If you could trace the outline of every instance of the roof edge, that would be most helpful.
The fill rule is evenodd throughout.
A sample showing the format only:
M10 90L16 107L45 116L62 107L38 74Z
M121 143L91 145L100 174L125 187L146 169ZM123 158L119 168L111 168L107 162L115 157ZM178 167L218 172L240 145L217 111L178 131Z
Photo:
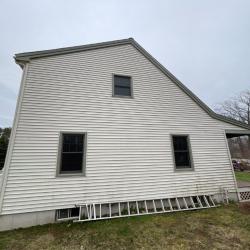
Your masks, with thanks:
M229 134L239 134L242 135L240 134L250 135L250 130L240 130L230 129L226 129L225 132Z
M233 125L238 126L245 129L250 129L250 126L234 119L232 119L216 113L211 109L202 101L190 90L178 79L150 54L140 45L133 39L131 41L134 46L150 61L168 77L183 91L201 107L204 111L208 113L211 117Z
M224 116L216 113L211 109L202 101L168 70L150 54L140 45L132 38L126 38L128 39L123 39L105 42L83 45L79 46L67 47L55 49L38 51L21 53L15 54L14 58L17 64L19 64L21 67L32 59L50 56L65 54L103 48L107 47L123 45L127 44L131 44L141 53L153 64L163 73L169 78L185 93L203 109L207 113L213 118L245 129L250 130L250 126L246 124L241 122Z
M22 63L28 62L32 59L50 56L72 53L89 50L98 49L107 47L116 46L127 44L130 44L132 39L134 38L126 38L128 39L123 39L105 42L90 44L78 46L66 47L55 49L37 51L20 53L15 54L14 58L17 64Z

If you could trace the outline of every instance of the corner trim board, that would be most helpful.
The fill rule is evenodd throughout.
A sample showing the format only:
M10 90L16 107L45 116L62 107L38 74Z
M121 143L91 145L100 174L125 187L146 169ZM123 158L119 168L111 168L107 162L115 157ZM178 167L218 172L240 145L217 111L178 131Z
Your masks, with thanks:
M23 73L17 101L13 124L12 128L8 147L7 151L6 158L3 170L2 183L0 191L0 215L2 211L4 195L7 183L8 176L10 164L11 157L13 152L14 144L16 133L17 128L22 104L25 86L29 63L25 64Z
M229 148L228 142L227 140L226 133L224 130L223 137L224 135L224 139L226 146L227 153L228 155L229 163L231 167L231 172L233 177L235 189L235 190L237 194L238 200L239 202L240 198L238 190L238 186L236 178L234 171L234 170L232 162L231 154Z

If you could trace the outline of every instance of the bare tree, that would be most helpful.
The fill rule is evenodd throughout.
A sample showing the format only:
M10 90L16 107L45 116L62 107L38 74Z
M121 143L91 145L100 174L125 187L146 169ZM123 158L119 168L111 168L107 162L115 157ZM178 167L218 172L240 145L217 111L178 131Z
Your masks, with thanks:
M0 171L3 168L4 164L7 151L9 139L11 131L11 128L1 128L0 126Z
M216 112L221 114L227 117L240 121L249 125L250 125L250 90L247 90L242 92L238 95L234 97L229 100L227 100L220 104L218 106L215 110ZM239 158L249 158L250 160L250 136L242 136L240 137L239 137L228 139L229 146L232 157Z
M220 104L219 105L215 110L219 113L223 115L237 120L246 123L250 125L250 90L247 90L242 92L237 96L236 96L229 100L227 100Z

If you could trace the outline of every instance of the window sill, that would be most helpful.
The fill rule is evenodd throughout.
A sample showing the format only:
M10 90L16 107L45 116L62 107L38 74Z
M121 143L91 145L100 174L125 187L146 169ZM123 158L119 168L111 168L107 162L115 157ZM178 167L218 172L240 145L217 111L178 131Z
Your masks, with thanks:
M128 96L116 95L112 95L112 97L119 98L132 99L133 99L133 96Z
M55 176L58 177L86 177L85 173L59 173Z
M194 168L192 167L190 168L184 168L176 169L175 167L174 172L187 172L194 171Z

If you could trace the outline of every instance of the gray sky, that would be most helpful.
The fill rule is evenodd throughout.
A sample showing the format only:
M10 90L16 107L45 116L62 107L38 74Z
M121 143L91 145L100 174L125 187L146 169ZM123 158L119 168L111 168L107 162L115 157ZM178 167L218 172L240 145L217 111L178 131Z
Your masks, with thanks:
M133 0L116 1L104 0L81 1L73 0L69 1L65 0L0 0L0 28L1 34L0 45L0 126L11 126L15 110L16 100L21 78L22 71L14 62L13 57L15 53L78 45L132 37L147 50L201 99L212 108L218 103L250 87L250 0L236 0L203 0L170 0L166 1L148 0L141 1Z

